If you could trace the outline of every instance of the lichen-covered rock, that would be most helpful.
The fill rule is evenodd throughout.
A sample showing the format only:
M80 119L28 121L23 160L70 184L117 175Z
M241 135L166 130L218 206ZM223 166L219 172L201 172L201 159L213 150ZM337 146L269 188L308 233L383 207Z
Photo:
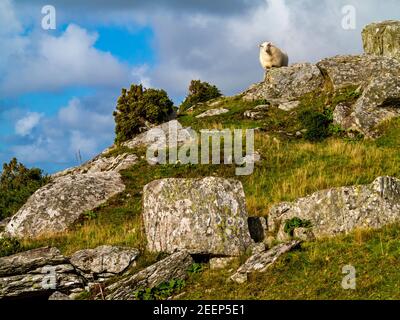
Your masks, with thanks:
M105 246L100 246L94 249L86 249L75 252L70 259L70 263L81 272L82 276L92 279L100 279L109 277L124 272L128 267L133 266L139 254L139 250L131 248L103 245Z
M391 223L396 222L400 220L400 180L392 177L379 177L372 184L368 185L334 188L320 191L291 203L284 202L275 206L269 211L268 222L269 231L275 234L278 240L285 240L284 226L287 221L293 218L298 218L302 220L311 222L311 229L316 238L330 236L334 236L338 234L350 232L358 228L379 228Z
M209 177L201 179L165 179L153 181L144 187L143 206L143 216L148 250L152 252L172 252L184 249L193 254L205 254L229 256L237 256L244 252L252 242L248 229L247 218L248 218L245 206L245 197L242 185L239 181L213 177Z
M123 146L130 148L134 148L140 146L165 146L168 141L176 135L177 144L180 145L192 139L191 131L187 128L182 127L182 126L177 120L173 120L154 127L149 130L138 135L132 139L123 143Z
M340 55L333 57L324 59L317 63L318 67L329 81L333 90L338 91L345 88L362 86L365 87L374 78L386 75L396 77L400 77L400 63L398 60L388 57L368 55Z
M201 118L215 116L227 113L230 110L222 108L218 108L216 109L211 109L204 112L197 116L195 117L197 118Z
M288 67L276 68L269 70L264 81L249 88L243 95L243 99L248 100L256 100L263 99L274 102L278 104L290 101L297 100L301 97L322 87L324 79L318 67L312 64L306 63L301 64L295 64Z
M241 284L247 281L248 274L255 272L264 272L271 266L276 262L279 257L297 247L302 241L296 240L288 242L279 244L270 249L271 250L256 253L249 258L236 272L235 274L231 276L231 280Z
M156 287L160 284L175 279L186 279L188 275L188 269L194 262L189 253L185 251L181 251L175 253L160 261L150 266L131 276L127 276L120 280L105 288L106 296L106 300L131 300L135 298L134 294L136 290Z
M390 21L386 21L375 23L370 24L365 27L362 32L364 51L369 54L380 55L392 57L400 59L400 21L388 20Z
M221 258L217 257L215 258L211 258L209 261L209 265L211 270L225 269L223 268L225 268L235 261L238 258L232 257L223 257Z
M358 131L364 134L365 136L373 138L377 135L376 127L384 121L400 115L400 77L394 77L390 75L384 75L373 79L365 89L362 95L352 107L349 107L342 104L338 105L334 113L334 121L345 129L349 130L349 129Z
M107 157L106 153L102 153L91 160L78 167L70 168L54 174L53 173L52 178L56 178L70 174L79 174L101 172L107 172L111 171L118 172L127 169L137 163L138 159L137 155L133 154L125 153L115 156Z
M68 300L72 300L69 296L65 294L58 291L54 292L48 299L49 300L55 301Z
M56 290L63 292L70 292L78 289L83 290L84 285L84 281L76 272L74 267L68 262L67 258L61 255L58 249L46 247L15 254L14 255L0 258L0 298L36 295L49 295Z
M49 183L35 192L26 203L12 218L5 229L7 235L20 238L28 237L33 238L48 234L52 234L65 231L79 219L85 211L91 210L99 206L113 196L123 191L125 187L119 174L115 172L99 172L94 173L71 175L63 176L53 180Z

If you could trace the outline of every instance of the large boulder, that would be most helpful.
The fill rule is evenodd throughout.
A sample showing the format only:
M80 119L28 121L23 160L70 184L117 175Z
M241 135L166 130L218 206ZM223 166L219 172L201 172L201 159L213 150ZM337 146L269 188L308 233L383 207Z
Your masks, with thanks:
M323 76L317 66L309 63L303 63L301 64L295 64L289 67L275 68L269 70L264 81L249 88L243 95L243 99L248 100L259 100L263 99L275 102L278 104L285 102L296 100L308 93L310 93L322 87L324 82Z
M102 280L124 272L125 270L134 265L139 254L139 250L132 248L120 247L105 245L104 246L100 246L94 249L84 249L76 252L70 257L70 262L75 268L79 270L84 277L93 280Z
M0 258L0 298L13 297L46 296L50 296L55 290L66 293L82 291L84 287L84 281L76 272L74 267L69 263L67 258L61 255L58 249L46 247L15 254L14 255Z
M201 179L165 179L153 181L144 187L143 204L143 217L147 240L147 249L152 252L173 252L178 249L184 249L193 254L206 254L228 256L237 256L244 252L252 242L249 232L247 221L247 214L245 204L245 197L242 185L239 181L213 177L209 177Z
M338 91L345 88L362 86L364 87L369 84L372 79L386 75L386 76L399 77L400 75L400 62L395 59L388 57L384 57L369 55L339 55L334 57L324 59L317 63L318 68L322 71L326 79L328 79L333 90Z
M285 202L272 207L269 213L268 220L269 231L276 236L277 240L287 240L287 235L284 231L285 224L292 219L296 218L305 223L311 223L311 229L314 236L318 238L348 233L358 228L379 228L400 220L400 180L392 177L379 177L374 182L369 185L356 186L336 188L320 191L291 203Z
M382 75L384 76L374 78L366 88L361 96L353 106L348 106L344 104L339 104L334 112L334 122L340 125L345 129L349 130L349 129L358 131L362 133L366 136L373 138L377 136L376 126L384 121L400 115L400 77L394 77L390 75Z
M188 275L188 269L194 262L189 253L184 251L180 251L175 253L160 261L148 267L133 275L127 276L105 288L106 296L104 297L108 300L131 300L135 298L134 294L136 290L149 288L153 288L167 281L181 279L186 279Z
M22 238L27 237L33 238L41 236L65 231L79 219L85 211L91 210L102 204L113 196L123 191L125 187L119 174L115 172L100 172L96 173L69 175L63 176L53 180L48 184L38 190L30 197L26 203L12 218L5 229L5 233L9 236Z
M390 21L386 21L375 23L370 24L365 27L362 32L363 44L365 52L369 54L380 55L392 57L400 59L400 21L388 20Z

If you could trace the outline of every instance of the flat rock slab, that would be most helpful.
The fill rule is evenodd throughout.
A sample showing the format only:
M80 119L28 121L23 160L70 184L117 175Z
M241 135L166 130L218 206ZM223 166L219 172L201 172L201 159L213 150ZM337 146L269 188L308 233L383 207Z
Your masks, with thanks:
M123 191L125 187L119 174L115 172L100 172L84 174L68 175L57 178L38 190L30 197L26 203L12 218L5 229L6 234L13 237L24 238L28 237L33 238L65 231L75 223L82 215L86 211L94 209L105 202L113 196Z
M232 280L238 283L243 283L247 281L248 274L255 272L264 272L272 265L276 262L279 257L297 247L302 241L294 240L286 243L279 244L267 251L259 252L253 255L239 268L235 274L231 276L231 280Z
M230 110L222 108L218 108L216 109L212 109L208 110L201 114L195 117L197 118L201 118L215 116L227 113Z
M0 298L25 296L25 297L41 295L49 295L56 290L64 292L69 292L73 290L83 290L84 284L83 278L78 275L74 267L68 262L67 258L61 255L58 249L46 247L15 254L14 255L0 258Z
M193 254L207 254L225 256L237 256L244 252L248 246L252 244L247 222L247 214L245 204L245 197L242 185L238 180L211 177L200 179L165 179L153 181L144 187L143 204L143 217L147 241L147 247L150 252L164 252L171 253L177 250L186 250Z
M75 252L70 259L71 264L82 272L84 276L95 277L102 277L104 276L109 277L111 273L114 275L122 273L129 267L133 265L139 254L139 250L132 248L120 247L104 245L105 246L100 246L94 249L86 249Z
M142 289L155 287L165 282L176 279L186 279L188 275L188 269L194 262L192 258L188 252L182 251L181 252L177 252L158 262L133 275L126 277L121 280L116 282L105 289L106 294L105 298L108 300L133 300L135 291Z
M314 236L318 238L333 236L340 234L346 234L358 228L380 228L386 225L400 221L400 180L393 177L379 177L371 185L366 185L335 188L319 191L307 197L301 198L294 202L285 202L277 205L270 210L268 218L268 223L269 231L277 234L277 240L284 240L284 226L287 220L295 218L311 222L311 229Z
M388 57L368 55L339 55L334 57L324 59L317 63L318 67L329 80L334 91L338 91L342 89L350 87L367 86L372 79L380 76L389 75L395 77L400 77L400 63L398 60Z

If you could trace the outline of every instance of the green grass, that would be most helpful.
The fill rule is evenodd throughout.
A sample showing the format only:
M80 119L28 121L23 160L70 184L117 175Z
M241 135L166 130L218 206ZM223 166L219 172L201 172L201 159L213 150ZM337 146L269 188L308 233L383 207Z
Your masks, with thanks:
M349 235L315 242L302 244L300 249L292 252L282 257L269 269L265 273L251 274L247 283L239 285L230 281L229 276L235 271L239 264L235 263L223 270L213 270L207 269L203 273L195 275L187 281L184 294L180 299L315 299L400 299L400 275L398 271L400 266L400 225L393 225L380 230L370 231L357 231ZM344 275L341 268L349 264L356 269L356 290L344 290L341 285Z

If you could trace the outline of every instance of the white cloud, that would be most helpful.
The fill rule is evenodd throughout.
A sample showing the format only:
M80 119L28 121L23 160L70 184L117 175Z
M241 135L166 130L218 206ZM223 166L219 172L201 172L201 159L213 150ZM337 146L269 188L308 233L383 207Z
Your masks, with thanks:
M110 53L100 51L93 47L99 35L91 33L76 25L72 24L59 36L53 36L41 33L30 35L29 40L29 50L25 49L22 53L16 53L11 61L12 67L7 68L0 87L3 93L20 93L32 91L50 91L65 88L71 86L118 86L130 79L129 66L120 62Z
M21 136L25 136L29 135L34 128L38 125L43 115L39 113L35 112L30 112L26 114L26 116L21 119L18 120L15 125L15 133Z

